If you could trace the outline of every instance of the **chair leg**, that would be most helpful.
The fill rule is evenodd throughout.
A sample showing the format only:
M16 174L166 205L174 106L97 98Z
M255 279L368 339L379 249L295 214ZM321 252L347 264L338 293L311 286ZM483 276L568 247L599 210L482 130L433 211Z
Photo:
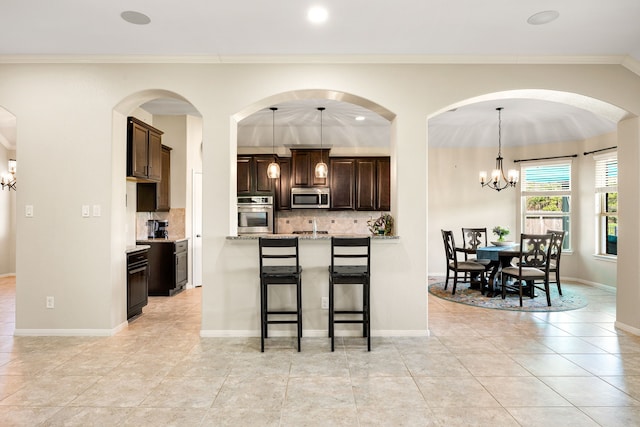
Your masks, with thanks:
M503 301L506 297L506 282L503 273L500 273L500 277L502 296Z
M365 284L366 300L367 304L363 314L364 318L363 321L365 322L366 326L367 347L368 351L371 351L371 339L370 318L371 320L370 311L370 285L369 281Z
M523 281L521 280L518 281L519 291L519 299L520 307L524 306L523 305L523 298L522 300L523 292Z
M449 274L450 272L449 268L447 268L446 273L445 283L444 290L447 290L449 278Z
M560 279L559 270L556 270L555 274L556 278L556 282L558 290L559 295L562 296L561 284Z
M453 285L452 290L452 295L455 295L456 288L458 279L458 275L457 271L454 271Z
M550 289L549 281L548 279L544 281L544 283L545 289L547 302L548 306L551 306ZM559 281L558 284L559 286Z
M261 319L260 323L261 335L261 352L264 352L264 342L266 330L266 313L265 306L266 302L265 297L265 285L263 281L261 281L260 286L261 308Z
M298 352L302 351L301 350L302 324L302 308L301 285L301 280L302 279L298 278L297 285L297 344Z
M331 351L334 352L334 286L332 278L330 276L329 285L329 302L328 325L328 333L331 340Z

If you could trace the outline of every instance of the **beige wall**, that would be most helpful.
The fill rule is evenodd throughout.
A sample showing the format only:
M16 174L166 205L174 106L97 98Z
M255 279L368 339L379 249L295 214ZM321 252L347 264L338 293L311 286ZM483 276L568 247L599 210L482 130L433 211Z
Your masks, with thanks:
M405 65L309 64L227 65L205 64L1 64L0 69L0 105L14 112L19 122L21 191L17 195L17 212L22 212L25 204L34 204L35 218L17 217L17 333L86 334L112 333L125 323L124 257L126 220L124 164L125 118L134 108L154 97L157 89L171 91L189 100L202 114L204 249L202 335L258 334L257 285L257 252L254 244L229 241L225 238L233 228L235 187L236 126L239 110L248 113L295 96L291 91L313 88L323 88L355 94L383 106L397 116L392 125L392 179L398 186L392 196L399 242L374 246L373 329L375 334L423 334L427 332L427 283L429 236L436 220L428 216L429 190L427 139L427 118L436 111L473 96L510 89L535 88L576 92L614 104L636 115L640 113L640 78L625 68L613 65ZM307 325L323 333L327 313L318 310L318 296L326 293L327 246L306 244L305 307L309 308ZM81 218L81 204L101 204L102 217ZM618 265L618 284L635 281L634 268ZM620 198L638 199L637 178L621 189ZM44 309L47 295L56 297L56 309ZM461 179L460 184L440 183L454 191L467 186ZM632 239L639 242L638 227L628 226ZM640 328L640 320L629 317L627 322ZM487 149L484 157L490 164L494 155ZM628 138L623 144L638 145L638 139ZM637 169L638 156L628 162ZM638 222L637 218L627 216L622 221ZM620 251L629 243L621 238ZM476 186L475 171L470 181Z

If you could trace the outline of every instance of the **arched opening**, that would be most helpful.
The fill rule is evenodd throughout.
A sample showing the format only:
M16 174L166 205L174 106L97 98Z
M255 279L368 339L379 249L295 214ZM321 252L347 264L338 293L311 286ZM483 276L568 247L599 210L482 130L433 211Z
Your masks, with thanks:
M236 127L233 155L275 155L291 159L293 149L327 149L330 157L366 156L386 156L390 158L391 194L391 212L395 209L395 138L393 131L394 113L368 99L349 93L320 89L285 92L263 99L235 114L232 119ZM333 213L330 220L324 211L314 211L313 216L322 218L324 231L335 233L368 233L366 223L375 212L363 212L358 219L351 213ZM285 208L276 213L276 232L289 233L303 227L304 219L298 211ZM238 231L235 216L230 227L232 236ZM236 182L237 170L232 170L231 183ZM321 121L319 107L324 108ZM237 203L233 199L232 207ZM275 112L270 107L278 108Z
M202 286L201 275L202 256L201 247L201 190L200 179L202 172L202 116L188 100L176 93L164 90L147 90L130 95L115 106L113 116L113 184L112 188L114 204L113 213L127 234L120 246L134 247L160 235L150 235L148 226L149 220L158 221L168 224L166 236L168 241L180 242L187 238L188 251L186 272L188 277L186 287ZM170 162L169 180L165 186L168 205L152 207L140 202L141 181L126 176L127 146L127 119L129 115L163 132L162 137L163 151ZM163 291L149 289L150 295L164 295ZM155 187L159 188L161 184L151 184ZM149 268L154 269L152 260ZM171 292L167 296L175 294Z
M429 261L429 273L436 276L444 269L444 261L440 229L451 229L461 241L461 227L486 227L490 235L492 227L500 226L511 228L515 241L526 226L527 200L521 196L521 185L498 192L479 186L478 172L493 168L498 148L498 119L496 108L503 107L501 118L502 154L505 160L505 169L515 168L519 170L530 161L537 160L538 164L564 158L571 163L571 207L565 206L569 219L565 225L573 235L567 256L563 255L563 275L588 282L597 282L616 287L616 264L609 261L600 265L591 258L596 254L594 228L594 157L583 155L585 151L604 149L618 145L617 124L629 116L628 112L614 105L578 94L546 90L516 90L488 94L456 103L440 110L429 118ZM442 191L441 182L459 182L455 196ZM589 277L596 268L603 273L597 277Z
M16 116L0 106L0 177L4 178L2 189L0 193L0 241L0 287L2 291L0 295L1 303L6 310L2 310L4 315L0 322L2 329L12 331L15 324L16 242L16 197L17 183L17 173L13 175L9 173L9 159L17 160L16 149Z

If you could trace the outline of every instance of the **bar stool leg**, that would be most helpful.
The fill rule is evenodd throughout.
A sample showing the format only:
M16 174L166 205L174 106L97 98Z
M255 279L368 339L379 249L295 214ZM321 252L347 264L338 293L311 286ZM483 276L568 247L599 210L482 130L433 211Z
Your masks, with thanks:
M330 277L329 286L329 314L328 312L329 319L329 323L328 328L329 336L331 339L331 351L334 352L334 286L333 281Z
M264 352L264 342L266 331L266 314L265 309L266 305L265 294L266 291L264 282L265 281L261 280L260 287L261 309L261 326L260 324L261 332L261 352Z
M296 285L297 289L297 336L298 352L302 351L301 350L302 324L302 308L301 285L301 280L299 277Z

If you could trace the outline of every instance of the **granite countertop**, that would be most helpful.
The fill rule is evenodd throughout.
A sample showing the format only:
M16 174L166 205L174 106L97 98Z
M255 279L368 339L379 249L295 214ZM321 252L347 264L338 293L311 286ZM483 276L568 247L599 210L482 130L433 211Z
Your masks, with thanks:
M148 239L150 238L145 238L143 239L137 239L138 244L139 243L174 243L189 240L189 238L154 238Z
M146 250L150 249L150 246L148 245L135 245L131 246L127 246L126 249L126 254L128 254L144 250Z
M256 240L260 237L280 238L297 237L301 240L330 240L332 236L339 237L365 237L370 236L374 240L397 240L401 238L398 236L373 235L351 234L316 234L315 236L312 234L246 234L248 235L232 236L227 236L226 240Z

